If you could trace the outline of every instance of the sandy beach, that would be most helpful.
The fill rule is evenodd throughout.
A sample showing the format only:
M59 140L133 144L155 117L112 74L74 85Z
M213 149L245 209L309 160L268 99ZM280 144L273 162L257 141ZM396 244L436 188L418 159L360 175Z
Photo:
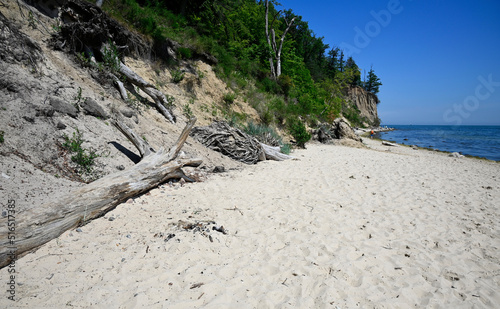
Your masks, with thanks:
M367 148L312 144L292 154L298 159L281 162L265 162L220 174L213 174L206 181L190 184L163 185L145 195L130 200L104 216L82 227L70 231L17 261L16 302L8 301L4 283L0 307L59 308L345 308L498 308L500 302L500 163L468 158L452 158L446 154L403 147L382 146L379 141L366 140ZM8 276L5 267L0 273L3 283Z

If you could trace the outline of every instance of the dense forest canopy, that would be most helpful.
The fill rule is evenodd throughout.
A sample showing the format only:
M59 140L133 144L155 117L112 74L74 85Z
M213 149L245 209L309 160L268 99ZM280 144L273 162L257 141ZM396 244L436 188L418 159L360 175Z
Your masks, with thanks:
M258 109L264 122L282 125L289 119L300 118L307 121L332 121L335 117L349 115L350 120L357 126L366 121L359 118L353 108L345 99L346 92L351 87L359 86L377 95L381 83L372 68L362 76L361 70L352 57L346 57L343 51L337 47L324 44L324 37L318 37L301 16L295 14L291 9L277 10L278 2L261 0L109 0L104 2L103 8L116 18L133 25L136 29L158 41L168 38L179 41L183 46L181 57L188 59L195 53L206 52L214 55L218 60L217 70L220 76L244 89L251 80L261 91L274 95L267 105ZM268 2L268 27L276 39L276 45L282 44L281 60L282 75L276 76L272 71L273 45L266 35L266 6Z

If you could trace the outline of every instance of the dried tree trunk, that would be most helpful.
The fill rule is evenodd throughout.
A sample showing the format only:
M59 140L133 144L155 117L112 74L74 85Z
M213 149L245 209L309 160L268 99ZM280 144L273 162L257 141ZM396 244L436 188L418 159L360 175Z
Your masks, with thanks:
M119 78L114 75L112 75L115 83L118 89L123 100L128 100L128 95L125 88L124 84L119 80Z
M268 45L271 47L272 44L271 43L269 33L269 20L268 15L269 11L268 0L266 0L266 6L265 21L265 25L266 37ZM272 76L276 78L276 74L274 66L274 59L272 54L270 54L269 57L270 67Z
M165 95L154 86L149 83L121 62L120 63L119 72L125 76L131 83L137 86L152 98L155 103L157 107L160 111L170 122L175 123L176 119L172 112L165 107L169 105L169 103Z
M281 153L280 148L281 147L275 147L260 143L261 146L264 152L265 156L267 160L272 160L281 161L289 159L294 159L294 157Z
M261 143L255 138L236 128L232 127L225 122L213 122L210 126L193 128L191 135L201 143L211 149L219 152L235 160L249 164L254 164L259 161L270 160L275 160L280 161L294 158L280 152L280 148L271 146Z
M269 8L269 0L266 0L265 4L266 10L265 23L266 37L268 45L272 48L273 53L270 57L271 73L274 78L278 78L281 74L281 57L282 49L285 37L287 33L293 24L296 17L294 17L289 23L285 18L285 22L287 27L280 39L280 44L278 49L276 42L276 36L274 28L271 29L272 41L269 34L269 22L268 18ZM276 69L274 66L274 58L276 58ZM279 11L276 15L274 19L276 19L276 16L282 11Z
M382 145L397 147L398 146L397 144L385 141L382 141Z
M15 215L15 239L11 242L7 228L8 217L0 218L0 268L10 264L15 257L12 253L19 257L57 237L69 229L85 224L91 220L101 216L129 198L145 192L170 179L183 177L182 166L198 166L203 162L198 159L182 159L176 158L196 120L192 119L186 126L178 140L167 154L162 147L157 153L153 153L147 156L138 164L127 170L106 176L72 192L58 200Z
M112 120L112 124L130 140L139 151L141 158L145 157L155 152L153 148L143 139L141 138L133 131L127 126L123 123L115 120Z
M280 46L277 52L275 50L276 54L276 63L277 61L276 75L278 78L281 74L281 55L284 39L287 33L291 27L296 17L294 17L289 24L286 20L287 26L287 27L285 31L281 37L280 42ZM276 45L275 43L275 47L276 49Z

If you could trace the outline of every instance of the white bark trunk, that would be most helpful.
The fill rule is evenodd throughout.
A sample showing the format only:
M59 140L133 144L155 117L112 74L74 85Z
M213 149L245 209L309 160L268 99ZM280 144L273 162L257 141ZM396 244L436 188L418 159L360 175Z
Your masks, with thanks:
M295 159L294 157L281 153L280 148L281 147L275 147L260 143L264 151L265 156L267 160L272 160L281 161L289 159Z
M270 29L271 35L269 33L269 22L268 18L269 10L269 0L266 0L265 4L266 10L265 22L266 24L266 37L268 45L271 47L273 53L270 58L271 73L274 79L278 78L281 74L281 57L282 49L285 37L287 33L293 24L296 17L293 18L289 24L286 20L287 27L280 40L280 45L278 49L276 42L276 37L274 28ZM274 61L276 57L276 66L275 68Z

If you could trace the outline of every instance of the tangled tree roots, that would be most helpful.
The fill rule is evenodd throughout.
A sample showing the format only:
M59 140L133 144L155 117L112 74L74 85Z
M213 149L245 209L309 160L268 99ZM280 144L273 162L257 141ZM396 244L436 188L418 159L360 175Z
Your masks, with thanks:
M126 56L134 56L144 58L149 58L151 50L151 46L144 40L140 36L129 31L114 20L110 18L98 7L90 3L78 0L68 0L60 9L59 15L62 22L61 31L53 35L52 44L53 48L68 50L76 53L94 51L97 61L101 61L102 55L98 54L103 45L112 40L119 48L120 54Z
M219 152L241 162L249 164L254 164L263 159L263 150L260 144L257 140L238 129L230 126L225 122L213 122L210 126L193 128L191 135L193 137L204 145L211 149Z
M149 83L124 64L122 56L129 55L138 56L144 58L149 58L151 47L139 36L132 33L110 18L98 7L92 4L78 0L70 0L61 7L59 15L63 23L60 33L53 36L52 45L55 49L60 49L79 54L83 53L90 65L100 67L109 66L108 72L104 74L109 82L114 82L124 100L128 98L122 80L137 86L151 97L159 111L171 122L175 122L176 118L170 109L171 105L166 96L153 85Z
M274 147L259 142L258 140L236 128L232 127L225 122L213 122L210 126L202 127L195 127L191 132L191 136L209 148L222 153L237 161L249 164L254 164L259 161L268 160L275 160L280 161L294 158L280 152L280 147Z

